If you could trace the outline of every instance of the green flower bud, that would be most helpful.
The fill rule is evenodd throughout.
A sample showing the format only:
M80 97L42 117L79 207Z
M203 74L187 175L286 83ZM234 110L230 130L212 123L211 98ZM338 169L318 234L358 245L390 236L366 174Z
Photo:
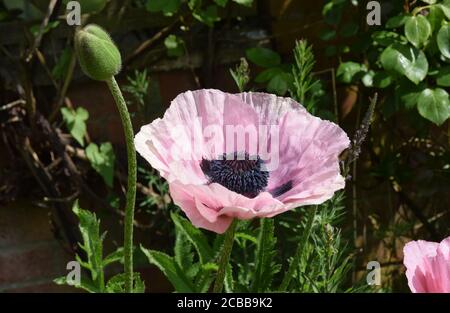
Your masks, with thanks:
M121 56L119 51L107 32L98 26L91 24L78 31L75 36L75 50L81 67L86 75L95 80L105 81L119 73L121 68Z

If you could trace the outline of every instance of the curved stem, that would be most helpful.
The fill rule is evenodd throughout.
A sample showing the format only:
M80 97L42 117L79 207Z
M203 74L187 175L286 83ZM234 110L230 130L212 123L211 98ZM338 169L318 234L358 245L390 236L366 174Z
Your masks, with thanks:
M136 163L136 153L134 143L134 134L130 117L127 106L119 87L114 77L111 77L107 82L109 88L115 100L121 119L124 130L126 144L127 148L128 166L128 182L126 198L126 203L124 223L124 261L125 283L125 292L132 292L133 288L133 231L134 211L136 192L137 166Z
M225 277L226 269L228 265L233 245L234 241L234 237L237 223L237 220L233 220L233 221L229 228L226 232L222 250L219 259L219 266L216 278L213 289L213 293L218 293L222 292Z

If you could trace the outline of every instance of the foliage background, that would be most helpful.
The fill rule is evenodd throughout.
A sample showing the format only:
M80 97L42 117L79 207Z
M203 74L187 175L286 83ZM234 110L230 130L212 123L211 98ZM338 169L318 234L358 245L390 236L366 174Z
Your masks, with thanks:
M382 10L381 26L367 26L366 1L348 0L318 1L283 0L181 1L110 0L106 1L85 1L83 23L95 22L109 30L120 47L124 60L124 68L119 78L129 101L135 127L161 116L175 94L189 89L216 88L235 93L240 88L265 91L295 97L318 116L336 121L352 136L359 127L369 106L369 98L377 91L379 100L373 117L373 122L358 159L348 170L349 179L345 193L336 206L319 208L310 238L311 247L322 247L309 277L297 277L299 291L328 291L345 290L365 277L367 261L378 260L382 265L382 291L406 291L401 249L406 241L419 238L438 241L448 235L450 226L449 207L449 114L449 1L380 1ZM112 253L120 244L120 235L126 163L120 127L111 101L103 85L91 82L82 75L75 61L72 46L73 28L64 24L65 1L15 1L1 0L0 5L0 91L0 131L1 135L0 202L2 211L19 199L50 210L54 234L71 253L82 253L76 243L81 241L76 218L71 209L74 198L79 198L82 206L96 212L112 238L105 250ZM137 243L172 254L175 234L170 212L177 211L167 194L167 186L145 163L140 162L138 191ZM279 249L273 262L287 259L307 227L304 209L276 219L275 225L252 224L248 233L243 231L238 243L245 250L258 251L254 243L260 231L275 227L278 240L272 244ZM253 255L234 254L237 290L252 286L245 274L258 268ZM299 39L308 39L315 58L304 58L307 52L294 47ZM344 253L338 261L328 258L335 253L326 247ZM138 253L137 262L148 264L145 255ZM347 272L334 280L334 269ZM408 61L408 67L398 66L401 57ZM257 284L269 290L270 282ZM326 283L313 285L310 278ZM228 69L234 69L237 85ZM292 238L292 245L279 238ZM252 269L237 269L249 263ZM351 261L348 268L343 260L348 257ZM342 228L338 236L333 227ZM302 257L308 260L307 248ZM243 56L248 64L239 62Z

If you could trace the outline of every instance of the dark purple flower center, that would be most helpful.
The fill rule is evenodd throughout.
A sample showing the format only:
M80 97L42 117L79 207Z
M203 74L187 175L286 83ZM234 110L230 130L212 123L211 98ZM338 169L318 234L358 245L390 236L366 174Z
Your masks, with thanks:
M222 158L213 160L202 159L200 166L205 175L208 177L210 183L218 183L230 190L251 198L255 197L268 186L269 171L265 171L264 162L259 156L251 157L246 153L238 153L236 152L231 154L223 154Z

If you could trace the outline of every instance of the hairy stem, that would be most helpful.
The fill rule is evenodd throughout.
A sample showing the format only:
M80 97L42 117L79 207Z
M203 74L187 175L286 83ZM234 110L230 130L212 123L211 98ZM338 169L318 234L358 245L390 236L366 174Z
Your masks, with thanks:
M115 100L121 119L123 125L127 149L128 165L128 184L126 198L126 203L124 223L124 270L126 278L125 281L125 292L132 292L133 288L133 230L134 212L136 192L137 167L136 162L136 153L134 143L134 135L130 116L125 101L118 85L114 77L111 77L107 82L109 88Z
M218 293L222 292L225 277L226 269L228 265L233 245L235 233L237 222L238 221L234 220L229 228L226 232L222 250L219 259L219 266L216 278L213 289L213 293Z

